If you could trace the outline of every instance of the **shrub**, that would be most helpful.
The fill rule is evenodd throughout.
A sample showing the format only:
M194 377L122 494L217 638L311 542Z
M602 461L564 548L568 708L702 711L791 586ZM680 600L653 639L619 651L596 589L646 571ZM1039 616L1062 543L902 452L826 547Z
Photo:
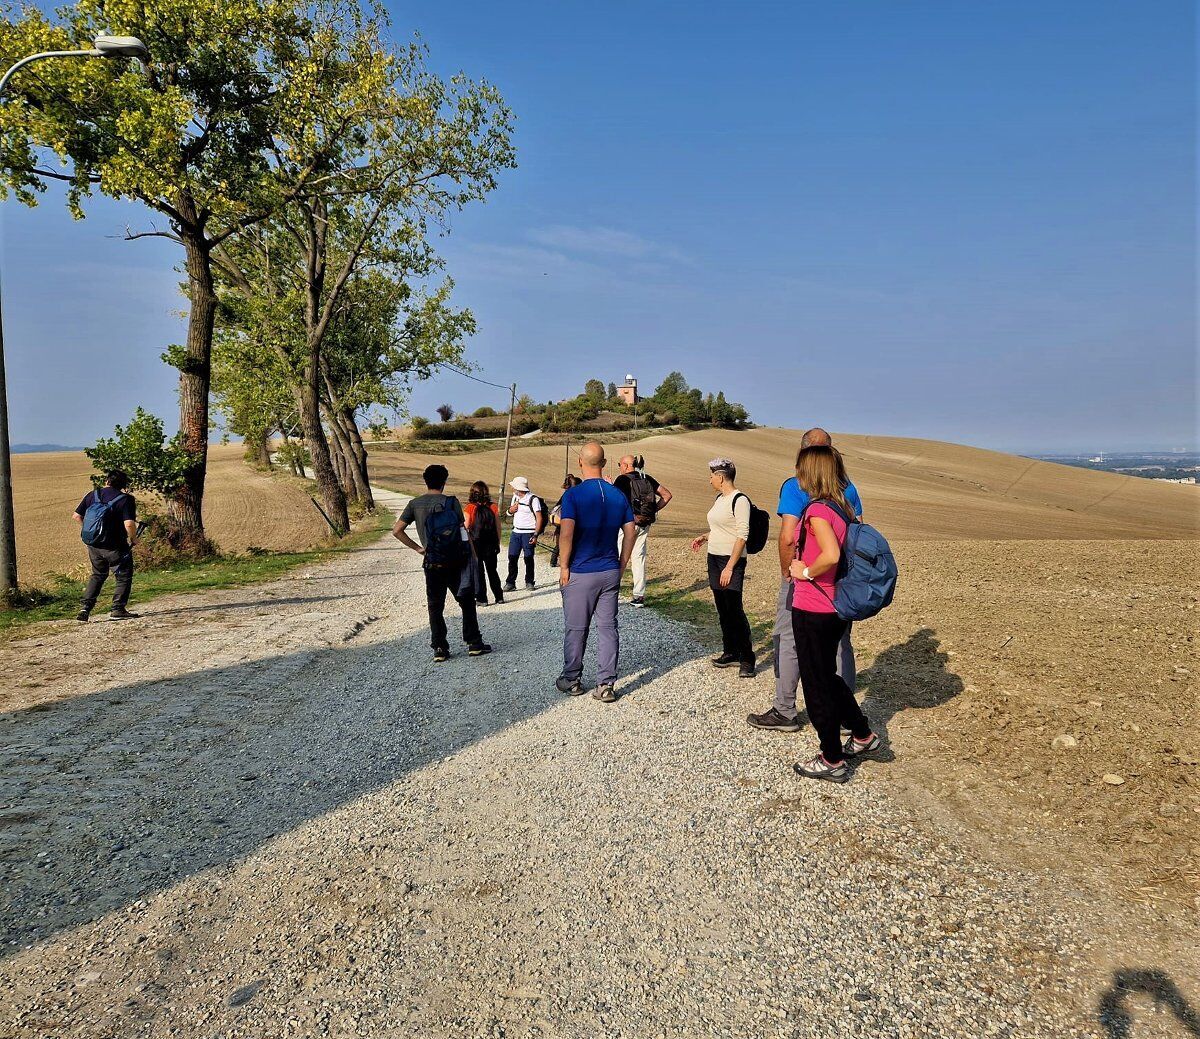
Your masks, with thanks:
M444 440L473 439L489 435L481 432L469 421L460 419L456 421L437 424L427 424L419 428L414 429L413 435L414 439L425 440Z
M496 410L488 406L483 406L478 408L472 413L472 417L477 418L486 418L495 417L497 414Z
M192 529L179 527L162 516L153 513L142 516L144 527L133 550L136 569L168 569L179 564L211 559L219 553L216 545L206 537Z
M430 425L430 420L426 417L417 415L412 417L410 424L414 434L419 431Z
M453 419L455 412L453 407L445 403L438 406L435 410L443 423L448 423Z

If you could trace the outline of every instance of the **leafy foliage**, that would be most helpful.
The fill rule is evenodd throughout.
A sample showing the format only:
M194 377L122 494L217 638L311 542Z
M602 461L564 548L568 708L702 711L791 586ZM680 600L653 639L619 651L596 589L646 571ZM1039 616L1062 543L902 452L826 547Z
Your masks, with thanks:
M443 423L449 423L454 416L455 412L453 407L446 403L442 403L435 410Z
M162 420L139 407L128 425L115 427L113 438L100 438L95 446L84 451L98 474L94 479L98 486L113 469L121 469L128 475L132 489L152 491L168 499L182 483L194 459L182 444L181 433L168 440L165 436Z

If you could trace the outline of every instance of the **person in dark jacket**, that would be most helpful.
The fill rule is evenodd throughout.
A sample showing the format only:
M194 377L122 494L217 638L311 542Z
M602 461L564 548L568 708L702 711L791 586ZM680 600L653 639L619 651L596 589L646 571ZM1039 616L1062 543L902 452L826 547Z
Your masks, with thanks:
M100 537L87 546L92 572L85 589L77 619L80 623L88 621L109 572L113 573L115 584L109 619L114 620L134 619L139 615L127 611L127 606L132 587L133 565L132 549L137 540L136 499L126 491L130 479L121 469L109 473L103 486L87 493L75 511L74 518L82 531L87 510L96 503L110 506Z
M468 502L465 508L466 525L475 548L474 589L477 605L488 606L487 590L489 582L496 604L505 603L501 578L498 571L498 558L500 549L498 507L491 499L488 484L483 481L477 481L471 485Z

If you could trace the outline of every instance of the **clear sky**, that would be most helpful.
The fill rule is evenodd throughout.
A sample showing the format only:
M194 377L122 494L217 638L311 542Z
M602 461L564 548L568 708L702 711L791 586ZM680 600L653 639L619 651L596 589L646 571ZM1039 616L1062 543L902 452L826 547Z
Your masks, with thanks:
M604 3L463 2L391 6L397 37L420 31L440 72L464 71L497 83L518 116L518 163L485 205L459 215L441 245L461 303L474 309L481 327L468 352L486 376L546 400L577 392L588 377L617 381L631 371L652 388L669 369L681 369L693 384L743 402L761 423L928 437L1025 452L1196 447L1196 18L1191 2L874 2ZM158 355L180 335L175 246L161 240L120 241L121 230L149 219L133 206L97 201L81 224L50 199L32 212L11 201L2 206L4 305L13 440L85 444L143 404L175 423L174 381ZM502 396L448 374L417 390L412 410L429 415L438 403L503 405Z

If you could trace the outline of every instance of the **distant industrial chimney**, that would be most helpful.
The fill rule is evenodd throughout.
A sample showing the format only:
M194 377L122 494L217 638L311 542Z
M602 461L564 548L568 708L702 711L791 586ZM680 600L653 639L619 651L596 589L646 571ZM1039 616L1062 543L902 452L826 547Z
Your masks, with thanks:
M620 399L628 406L632 406L637 404L639 400L637 388L637 379L631 374L627 374L623 385L617 387L617 393Z

